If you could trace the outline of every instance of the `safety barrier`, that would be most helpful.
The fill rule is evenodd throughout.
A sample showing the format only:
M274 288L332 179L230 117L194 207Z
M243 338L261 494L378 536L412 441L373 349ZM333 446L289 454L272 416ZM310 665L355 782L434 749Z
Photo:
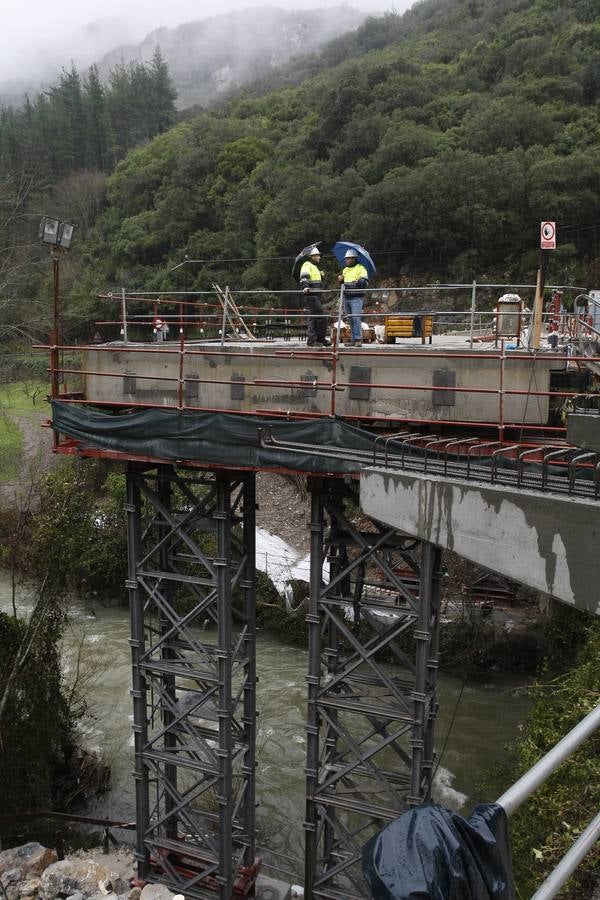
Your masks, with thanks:
M492 311L388 312L367 309L362 319L370 323L371 339L358 349L343 344L334 320L332 347L315 349L304 344L305 313L287 308L246 307L243 316L228 288L208 294L104 295L119 304L120 318L96 323L104 331L80 349L83 364L67 366L59 358L74 347L60 343L50 345L53 394L68 402L92 402L100 406L153 407L174 406L179 409L308 418L339 415L354 421L374 424L414 422L497 429L499 441L515 436L513 431L538 432L555 441L566 433L562 420L547 418L550 400L558 410L564 403L598 404L598 394L578 384L551 391L548 379L549 369L575 370L600 358L574 355L572 345L542 352L519 349L508 340L497 340L489 324L496 314ZM402 333L403 346L384 345L394 324L423 342L426 335L433 346L418 350ZM114 391L85 392L84 386L112 379ZM165 364L148 371L149 352L163 354ZM160 309L160 324L169 324L168 339L158 335L157 320ZM254 406L241 401L250 390L258 398ZM371 291L371 298L388 294L401 288ZM222 301L220 311L207 300L216 296ZM230 371L218 366L226 351ZM443 287L436 286L428 291L440 294ZM255 371L248 370L250 358L257 367ZM420 318L420 335L413 325Z
M597 706L550 751L543 757L496 801L498 805L502 806L509 817L576 749L600 727L600 706ZM580 835L571 848L533 896L530 900L552 900L588 853L600 836L600 811Z

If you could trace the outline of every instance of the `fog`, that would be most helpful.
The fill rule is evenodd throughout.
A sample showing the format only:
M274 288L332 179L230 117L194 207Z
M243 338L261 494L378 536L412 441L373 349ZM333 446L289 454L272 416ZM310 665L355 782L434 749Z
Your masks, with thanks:
M139 41L151 31L163 27L174 27L184 22L202 19L232 10L266 5L265 0L221 0L218 6L209 0L103 0L99 3L91 0L61 0L57 3L50 3L46 0L25 0L21 3L7 0L2 5L2 27L0 31L0 88L13 82L26 85L46 76L53 79L63 66L69 66L72 59L80 69L100 59L106 52L128 42ZM268 5L292 9L322 8L341 5L341 0L276 0ZM352 6L371 12L380 12L392 4L382 0L350 0Z

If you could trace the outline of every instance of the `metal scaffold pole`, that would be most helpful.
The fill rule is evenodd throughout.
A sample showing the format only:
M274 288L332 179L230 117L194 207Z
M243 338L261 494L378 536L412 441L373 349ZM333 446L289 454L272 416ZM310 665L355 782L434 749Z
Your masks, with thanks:
M306 900L360 900L370 893L361 871L362 847L372 834L411 806L430 797L433 766L433 732L436 710L436 695L441 551L430 544L423 544L373 520L354 523L359 498L355 486L332 479L311 479L311 594L310 599L307 745L305 889Z
M255 862L255 575L255 489L253 473L207 473L165 465L147 469L131 462L127 475L129 570L128 585L131 603L138 878L162 883L187 897L230 900L234 890L251 891L257 870Z

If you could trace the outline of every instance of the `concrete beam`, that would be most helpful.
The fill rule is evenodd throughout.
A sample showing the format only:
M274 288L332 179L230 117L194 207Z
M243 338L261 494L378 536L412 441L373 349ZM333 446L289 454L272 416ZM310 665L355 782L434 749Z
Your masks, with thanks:
M577 498L550 496L542 493L413 473L393 473L384 469L370 468L362 471L360 478L360 504L366 514L411 535L451 550L471 561L523 584L547 593L563 602L600 616L600 552L600 503Z
M567 418L567 440L568 442L585 450L600 452L600 416L597 412L589 413L571 413Z

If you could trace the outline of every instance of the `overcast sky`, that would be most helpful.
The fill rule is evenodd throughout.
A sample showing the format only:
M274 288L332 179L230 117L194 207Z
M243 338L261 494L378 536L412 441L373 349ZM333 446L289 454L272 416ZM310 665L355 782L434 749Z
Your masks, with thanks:
M80 66L86 66L109 50L128 42L140 40L149 32L160 27L173 27L184 22L206 18L227 11L255 6L270 5L291 9L339 6L343 0L275 0L269 3L264 0L221 0L217 3L207 0L99 0L54 0L3 0L0 34L0 83L15 79L29 81L45 70L69 65L71 58ZM380 12L395 5L389 0L350 0L350 5L373 12ZM399 0L394 7L401 10L409 4L405 0Z

